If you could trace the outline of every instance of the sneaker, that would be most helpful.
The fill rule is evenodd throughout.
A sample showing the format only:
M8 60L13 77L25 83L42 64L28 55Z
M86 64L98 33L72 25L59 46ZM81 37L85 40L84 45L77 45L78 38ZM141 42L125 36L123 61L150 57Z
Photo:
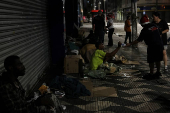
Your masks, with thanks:
M165 66L164 71L167 72L168 72L168 68L169 67Z
M164 69L165 72L169 72L168 71L167 67L166 69Z
M163 75L159 72L155 72L157 73L153 74L153 78L157 79L161 78L159 77Z
M145 74L142 78L148 80L149 80L153 79L153 75L152 75L149 73Z

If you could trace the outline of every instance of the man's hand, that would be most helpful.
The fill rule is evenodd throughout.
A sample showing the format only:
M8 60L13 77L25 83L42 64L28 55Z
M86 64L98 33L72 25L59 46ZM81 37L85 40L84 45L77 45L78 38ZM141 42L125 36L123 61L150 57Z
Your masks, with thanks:
M55 106L53 102L49 96L49 98L47 97L43 98L45 97L40 97L35 101L38 101L38 105L42 105L50 107L54 107Z
M128 47L132 44L129 43L127 43L125 47Z
M118 47L121 47L122 44L119 40L118 45Z

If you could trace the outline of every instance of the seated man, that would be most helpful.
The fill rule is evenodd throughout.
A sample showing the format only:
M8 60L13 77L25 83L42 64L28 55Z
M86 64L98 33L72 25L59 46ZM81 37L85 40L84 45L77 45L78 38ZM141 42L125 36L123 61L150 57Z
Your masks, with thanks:
M25 91L22 86L18 79L19 76L24 76L25 74L25 68L19 57L17 56L12 55L12 56L7 57L4 62L4 66L6 70L6 72L4 72L0 78L0 113L41 113L38 111L42 111L39 109L43 106L53 106L49 100L43 100L40 98L39 98L35 101L27 102L26 100ZM49 111L45 109L45 112L48 113L50 112L51 113L49 109ZM42 105L41 107L39 106Z
M91 60L91 58L93 54L96 49L95 44L86 44L80 51L81 56L82 56L86 63L89 63Z
M118 46L113 52L109 53L107 53L103 51L104 47L103 43L99 42L98 41L95 45L97 49L93 55L92 58L91 62L90 67L91 70L95 70L98 69L98 68L102 63L107 61L111 59L112 59L113 56L117 53L121 46L121 42L118 42Z

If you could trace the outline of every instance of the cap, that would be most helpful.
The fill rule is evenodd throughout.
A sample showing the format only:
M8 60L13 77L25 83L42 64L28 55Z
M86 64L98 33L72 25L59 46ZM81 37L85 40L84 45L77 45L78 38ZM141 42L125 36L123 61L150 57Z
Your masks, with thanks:
M140 20L140 24L143 25L150 23L149 22L149 17L147 15L143 15L141 19Z

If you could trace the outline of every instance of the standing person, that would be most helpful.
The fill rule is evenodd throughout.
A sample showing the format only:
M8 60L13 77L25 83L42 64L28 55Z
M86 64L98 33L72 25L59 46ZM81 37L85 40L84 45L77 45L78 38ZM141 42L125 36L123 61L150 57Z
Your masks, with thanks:
M153 15L153 23L157 25L161 31L162 33L162 38L164 47L163 54L164 66L164 70L167 71L168 71L167 62L167 51L166 53L167 47L167 33L169 30L169 29L168 25L166 21L161 19L160 16L161 15L157 12L153 12L152 17Z
M129 43L131 43L131 27L130 18L131 20L130 16L127 16L127 20L125 21L125 25L124 30L126 31L126 35L124 43L126 44L127 42L128 37L129 39Z
M112 15L108 16L108 21L107 26L109 30L108 36L109 40L108 42L108 46L113 46L113 41L112 36L114 31L113 20L111 16Z
M129 43L125 46L129 46L135 44L144 40L145 44L148 46L147 49L147 62L149 63L150 73L143 76L144 79L148 79L148 80L152 79L156 79L160 77L161 76L162 76L160 72L160 67L161 63L160 63L163 59L163 44L161 36L161 33L159 29L155 24L151 23L149 23L149 19L147 15L144 15L141 19L140 21L141 25L143 28L140 34L140 35L137 40L136 40L131 43ZM157 71L154 75L154 63L156 63Z
M106 28L105 25L104 18L102 16L102 11L100 10L99 9L98 14L96 17L95 16L92 24L93 25L93 29L95 34L96 39L96 43L99 39L100 42L104 43L104 33L106 32L104 32Z

